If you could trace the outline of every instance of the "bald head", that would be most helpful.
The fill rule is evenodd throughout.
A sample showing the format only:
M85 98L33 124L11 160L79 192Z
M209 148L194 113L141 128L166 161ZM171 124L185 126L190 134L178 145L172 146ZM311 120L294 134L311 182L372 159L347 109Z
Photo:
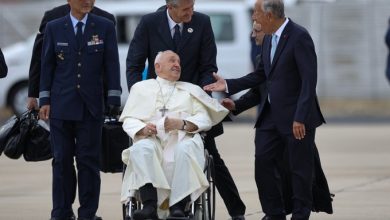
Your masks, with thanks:
M170 50L165 50L167 51L159 52L157 55L154 63L156 74L160 77L167 80L171 81L175 81L179 80L181 72L180 62L180 58L177 54Z

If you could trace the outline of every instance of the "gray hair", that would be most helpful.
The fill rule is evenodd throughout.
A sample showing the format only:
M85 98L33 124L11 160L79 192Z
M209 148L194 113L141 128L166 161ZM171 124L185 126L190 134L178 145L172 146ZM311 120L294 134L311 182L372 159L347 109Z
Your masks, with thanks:
M166 0L166 4L169 5L177 5L179 1L180 0Z
M273 14L276 18L283 18L285 17L284 10L284 5L283 0L263 0L263 5L262 5L264 12L269 12Z
M154 64L160 63L163 55L164 54L168 52L171 52L176 53L171 50L166 50L164 51L159 51L156 56L154 62Z
M166 4L169 5L177 6L179 3L180 2L184 1L182 0L166 0ZM192 0L194 1L196 0Z
M156 56L154 62L154 64L160 63L161 59L162 56L165 51L159 51Z

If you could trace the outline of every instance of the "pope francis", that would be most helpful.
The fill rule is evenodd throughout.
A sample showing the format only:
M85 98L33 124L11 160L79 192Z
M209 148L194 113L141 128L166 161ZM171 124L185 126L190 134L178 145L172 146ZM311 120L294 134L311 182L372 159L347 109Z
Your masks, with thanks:
M133 140L134 144L122 152L122 160L127 165L122 186L121 199L123 203L138 190L143 204L143 209L134 212L134 219L158 219L157 212L157 207L164 208L164 204L169 204L170 217L184 217L184 208L188 202L196 200L209 185L203 170L205 159L202 139L199 132L206 131L219 122L228 114L228 110L221 105L196 85L179 81L181 70L179 57L175 52L169 51L159 52L155 60L156 79L150 79L136 83L132 88L120 119L123 123L123 128Z

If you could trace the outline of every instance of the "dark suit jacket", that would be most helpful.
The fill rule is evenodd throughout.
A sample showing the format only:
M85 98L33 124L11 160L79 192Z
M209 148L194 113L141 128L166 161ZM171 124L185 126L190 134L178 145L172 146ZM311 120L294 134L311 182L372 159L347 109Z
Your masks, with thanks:
M179 80L196 84L202 87L214 81L211 73L217 72L216 57L216 46L209 16L196 12L194 12L191 22L184 24L181 41L177 52L181 60L182 73ZM131 86L142 79L142 73L145 67L145 61L148 60L148 79L156 77L154 66L154 60L158 52L166 50L173 50L174 45L169 28L167 17L166 10L159 10L159 11L143 16L135 31L134 36L130 44L126 64L127 83L130 91Z
M332 201L333 201L334 194L331 194L329 188L327 180L322 168L319 154L316 145L314 145L314 156L313 185L312 189L313 197L313 201L312 212L325 212L329 214L333 213ZM287 148L284 152L283 159L282 161L278 161L278 168L282 182L283 196L285 204L285 210L288 215L292 212L292 201L291 199L293 195L292 190L291 177L291 173L289 170L289 161L288 152ZM236 115L246 110L255 106L260 103L260 106L263 106L267 98L267 94L265 88L260 87L256 87L251 89L237 100L235 102L236 110L232 113Z
M46 24L50 21L63 17L69 14L70 8L68 4L65 4L54 8L48 11L46 11L42 19L37 36L36 36L33 48L32 55L29 72L29 85L28 96L38 98L39 96L39 88L41 68L41 57L42 47L44 35ZM97 7L94 7L91 12L96 15L104 17L110 20L115 23L115 17L111 14Z
M8 69L5 61L4 56L1 50L1 47L0 49L0 78L6 77Z
M192 19L189 23L184 23L180 44L176 53L180 56L182 70L180 80L198 85L202 87L215 81L211 73L218 71L216 63L216 57L217 51L214 36L211 25L210 18L205 14L194 12ZM126 72L128 89L130 90L135 83L142 80L142 73L145 68L145 62L148 61L148 70L147 79L155 78L154 61L158 52L168 50L174 50L174 44L169 27L166 9L162 7L155 12L143 16L135 31L134 36L130 44L126 61ZM214 126L212 130L207 133L212 136L216 136L223 133L222 126Z
M49 22L46 27L42 53L42 70L40 82L40 105L51 105L51 118L66 120L83 120L84 105L96 119L101 119L103 115L103 78L107 85L108 89L107 104L120 106L120 96L121 92L120 83L119 59L115 28L114 24L109 20L105 18L91 14L89 14L84 30L81 49L79 50L76 45L76 36L69 13L67 16Z
M334 195L330 193L327 180L322 168L319 154L316 145L314 145L314 164L313 187L312 191L313 195L313 204L312 211L317 212L325 212L329 214L333 213L332 203ZM259 86L251 89L235 101L236 110L232 112L235 116L259 104L262 109L267 99L267 91L264 83ZM283 194L285 205L285 210L288 214L292 212L292 195L291 174L289 170L288 153L287 149L286 149L283 156L284 156L282 161L279 161L278 166L279 172L281 176L282 182Z
M313 42L308 32L302 27L290 20L286 26L279 41L272 64L270 62L271 36L266 36L263 43L262 58L255 71L247 75L237 79L228 79L227 82L229 93L233 94L245 89L251 88L265 81L267 90L270 97L270 102L273 120L280 131L291 134L293 121L304 123L307 129L313 129L325 122L320 110L316 94L317 72L317 61ZM262 118L263 108L256 123L256 127L260 126Z
M240 113L249 109L257 105L259 105L259 109L263 109L264 106L267 99L267 93L265 81L258 86L252 88L238 99L233 102L235 102L236 110L235 110L231 112L235 115L241 114ZM261 46L257 46L258 48L258 54L254 57L255 63L254 61L255 67L259 65L261 58L262 60L261 53Z

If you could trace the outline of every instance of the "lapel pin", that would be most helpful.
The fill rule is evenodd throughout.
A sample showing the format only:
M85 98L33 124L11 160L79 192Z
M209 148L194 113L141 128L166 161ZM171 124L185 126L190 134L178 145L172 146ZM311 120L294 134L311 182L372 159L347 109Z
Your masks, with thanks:
M192 33L193 31L193 29L191 28L189 28L187 29L188 33Z

